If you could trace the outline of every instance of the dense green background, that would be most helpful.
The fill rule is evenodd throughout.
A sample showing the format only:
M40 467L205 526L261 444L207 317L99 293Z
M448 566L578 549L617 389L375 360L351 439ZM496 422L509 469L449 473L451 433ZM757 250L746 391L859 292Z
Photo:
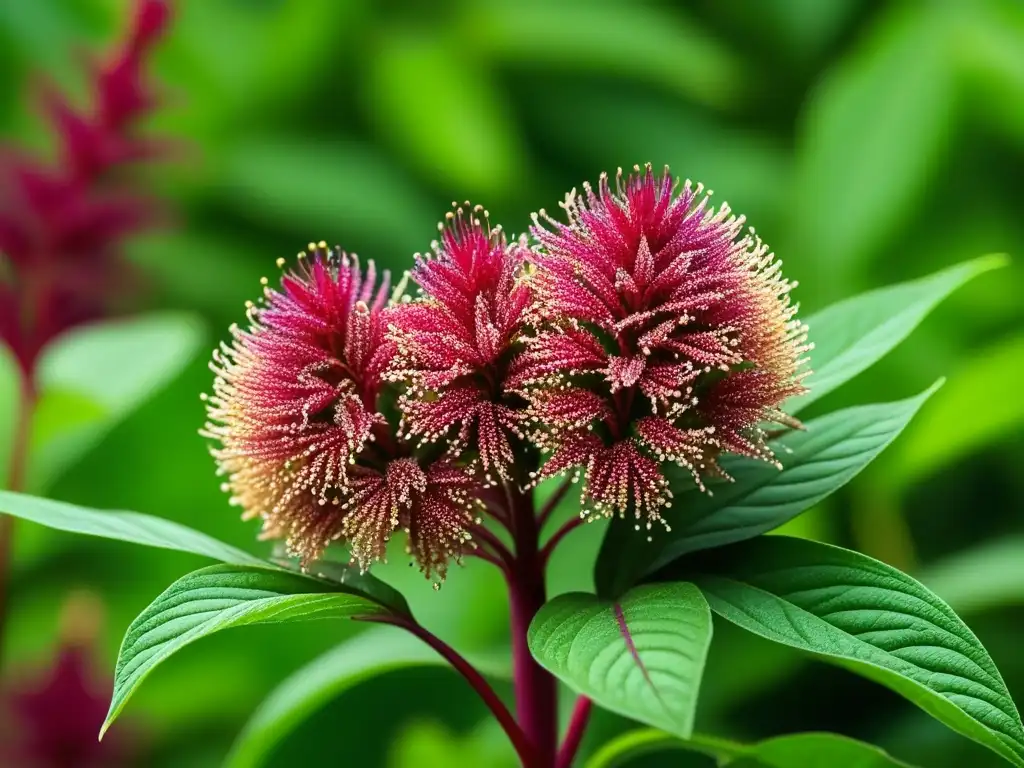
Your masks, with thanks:
M259 290L258 279L311 240L327 239L400 272L429 242L452 198L482 202L510 233L524 230L531 210L555 207L567 190L602 171L648 161L707 184L757 227L801 284L796 296L809 311L867 288L919 276L986 252L1009 252L1012 266L983 275L951 298L894 355L812 409L909 396L945 374L949 381L876 466L787 530L850 546L917 574L963 613L1003 670L1012 693L1024 702L1024 472L1024 300L1024 6L1014 0L873 3L850 0L697 1L680 6L623 0L418 3L341 0L193 0L179 3L180 14L154 65L169 100L151 128L187 142L189 153L150 173L178 214L174 228L132 243L131 255L153 275L147 306L194 313L185 325L206 338L203 349L179 375L120 423L47 491L57 498L166 516L254 550L255 525L241 523L225 501L197 430L204 416L197 394L209 387L207 352ZM900 758L928 766L995 765L997 759L924 717L893 695L839 670L816 667L721 624L704 688L701 728L742 738L826 728L883 744ZM154 751L146 765L216 765L246 718L277 681L354 630L341 624L315 623L228 632L193 646L154 674L127 709ZM463 681L440 669L389 675L350 691L314 718L277 751L273 764L436 765L497 761L508 754ZM123 628L168 582L200 562L190 557L52 533L24 525L19 545L8 668L46 667L52 652L59 609L71 589L93 589L105 602L104 660L111 668ZM0 124L5 135L43 148L28 85L40 72L80 92L79 50L110 43L124 19L123 0L36 0L0 3ZM461 648L491 648L506 635L505 606L498 579L478 563L454 573L437 593L396 559L382 573L410 589L413 608L429 626ZM66 376L68 394L53 399L38 433L85 417L140 359L134 354L119 365L84 364L93 394L75 395L75 371ZM553 567L552 590L587 587L602 526L588 526L568 541ZM584 751L628 724L599 715ZM11 407L0 408L0 434L7 434Z

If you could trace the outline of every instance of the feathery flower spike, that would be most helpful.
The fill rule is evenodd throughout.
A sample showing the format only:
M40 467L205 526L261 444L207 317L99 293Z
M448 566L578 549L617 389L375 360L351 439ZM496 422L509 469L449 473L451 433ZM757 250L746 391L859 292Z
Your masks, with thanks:
M522 399L503 384L520 346L518 342L532 298L522 279L526 249L519 243L509 245L500 227L491 227L482 206L470 207L468 202L448 214L430 256L418 256L412 275L424 295L410 303L399 304L388 312L388 334L397 351L387 376L409 385L398 401L403 415L403 433L426 443L445 441L451 459L468 452L489 482L496 482L495 476L508 479L515 459L514 441L524 439Z
M207 398L209 419L203 433L220 443L213 451L233 503L242 507L244 518L262 518L264 538L284 539L290 551L307 563L318 557L333 540L348 542L353 560L363 569L384 557L387 542L398 527L409 533L409 549L428 576L434 571L443 577L449 558L458 559L470 543L468 528L474 520L470 477L443 462L421 464L395 436L380 408L384 372L395 350L385 336L384 313L388 288L387 274L378 288L372 261L364 274L357 259L321 242L299 256L299 268L282 276L280 291L265 285L262 303L248 306L249 329L232 328L233 341L215 352L212 367L216 375L213 395Z
M743 234L744 219L724 204L716 211L702 185L681 184L666 170L657 176L649 165L624 178L620 169L614 190L603 174L596 188L584 183L584 194L570 193L562 205L568 223L558 222L542 210L534 216L531 288L536 296L529 315L538 331L526 340L527 352L517 361L511 385L528 399L533 436L551 455L536 476L537 480L576 468L586 474L584 500L596 514L631 514L648 526L660 520L659 508L670 504L671 492L658 464L670 460L688 469L701 489L706 475L721 474L715 459L724 451L774 462L762 425L769 422L796 423L779 409L784 400L802 391L807 333L788 297L793 285L781 276L780 264L751 229Z

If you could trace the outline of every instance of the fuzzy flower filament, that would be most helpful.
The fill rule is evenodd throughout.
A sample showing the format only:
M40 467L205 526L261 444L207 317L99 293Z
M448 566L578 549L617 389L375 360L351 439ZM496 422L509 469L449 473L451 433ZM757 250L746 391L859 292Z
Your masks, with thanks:
M320 243L299 256L300 267L282 277L280 291L265 285L263 301L248 308L249 328L232 328L232 341L216 351L212 367L216 374L213 395L207 398L209 421L203 432L219 444L212 450L234 504L243 508L243 517L263 519L263 537L285 540L290 551L306 562L317 559L331 541L348 542L353 560L364 569L384 556L387 543L398 527L408 532L409 550L426 574L443 574L450 558L458 559L467 545L475 507L472 478L446 461L417 456L396 436L381 409L386 382L383 375L395 351L385 335L384 310L388 300L388 275L378 285L372 261L364 274L356 258Z
M807 333L788 297L792 288L765 244L725 204L715 211L701 185L681 184L666 171L656 176L649 165L624 179L620 170L614 189L603 174L596 189L585 183L583 196L573 191L562 205L567 221L559 222L542 211L534 217L531 285L536 297L530 317L536 328L516 369L515 383L528 399L534 437L551 455L536 476L540 479L570 470L585 474L584 501L597 515L631 514L648 525L661 519L660 509L670 504L671 494L660 464L669 460L687 469L701 488L705 477L721 473L716 460L724 451L774 462L762 424L769 422L795 423L779 409L785 399L801 392Z
M509 245L500 227L490 227L483 207L455 206L441 225L441 237L428 256L418 256L412 275L423 294L414 301L396 306L389 314L388 334L396 353L388 377L407 386L400 400L403 433L426 443L445 442L448 456L455 459L465 453L471 465L480 468L487 484L511 477L517 457L513 445L524 438L524 400L504 383L519 349L524 320L533 298L522 279L525 250L520 243Z

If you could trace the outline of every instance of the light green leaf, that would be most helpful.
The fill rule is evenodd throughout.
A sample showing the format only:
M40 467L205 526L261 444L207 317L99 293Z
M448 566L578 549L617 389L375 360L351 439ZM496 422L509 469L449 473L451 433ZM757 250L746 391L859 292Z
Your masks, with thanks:
M386 613L386 609L366 597L316 579L276 569L224 564L200 569L176 581L134 620L125 635L117 662L112 700L101 734L109 728L140 683L156 666L190 643L221 630L252 624L330 618L348 618Z
M58 530L190 553L237 565L267 565L264 561L248 553L217 540L205 534L167 519L126 511L102 511L29 495L0 491L0 512Z
M346 641L297 671L277 687L260 705L238 737L225 764L227 768L253 768L264 763L275 746L283 741L291 731L314 712L349 689L372 677L392 671L417 666L448 666L443 658L418 638L391 627L374 627ZM470 658L480 671L498 672L498 665L487 659ZM501 669L499 674L507 675L508 669Z
M438 34L423 34L422 30L389 27L386 33L375 35L376 48L370 54L364 91L366 112L381 134L420 169L445 188L460 190L460 200L469 195L475 202L507 196L510 185L521 184L523 174L529 172L527 154L514 127L515 121L497 84L491 80L484 62L466 56L468 49Z
M928 4L894 6L890 12L878 15L868 35L852 55L844 57L813 96L799 136L794 239L800 257L817 266L816 281L820 289L828 285L836 292L849 282L856 265L872 254L911 212L945 150L954 109L955 87L949 51L949 32L944 15L932 12Z
M582 593L565 593L544 605L532 622L528 635L529 648L539 663L579 693L584 694L607 709L684 737L691 735L702 674L712 634L710 612L699 591L692 584L672 583L640 586L614 602L600 601L596 596Z
M391 671L415 666L444 665L444 661L434 650L412 635L385 627L371 629L343 643L297 671L273 691L260 705L238 737L225 764L229 768L253 768L263 763L273 748L279 743L303 720L348 689L371 677Z
M673 485L686 482L685 490L678 491L672 507L662 513L671 530L637 531L635 525L617 518L608 529L596 566L595 579L601 595L614 595L636 581L688 553L751 538L782 525L847 483L895 439L936 388L938 383L920 395L893 403L859 406L835 412L808 422L805 431L790 432L772 444L783 465L782 471L765 463L739 458L723 461L722 465L735 479L734 483L714 485L710 494L698 491L681 471L673 474Z
M905 487L925 476L932 474L977 450L1002 438L1019 433L1024 423L1024 399L1021 395L1021 373L1024 368L1024 334L994 344L967 360L962 369L950 378L922 418L915 423L886 467L885 477L896 486Z
M686 577L698 584L717 614L757 635L798 649L887 686L957 732L980 743L1019 766L1024 766L1024 726L997 668L982 644L947 604L921 584L900 571L858 553L807 540L770 535L705 554L667 572L666 578Z
M960 614L976 613L1005 606L1024 605L1024 534L1001 537L951 555L934 563L918 574L919 579Z
M180 373L195 356L206 335L201 319L190 315L168 312L80 327L61 337L47 348L40 362L38 372L39 400L34 418L32 455L29 464L29 488L42 491L92 448L120 421Z
M741 95L746 78L742 62L730 49L687 18L680 9L666 9L629 3L546 2L533 0L517 3L513 12L503 3L476 3L467 5L468 12L462 26L466 43L487 57L533 67L562 68L587 72L603 71L619 76L623 74L667 88L681 96L715 106L724 106L735 102ZM681 66L681 59L700 63L700 66Z
M906 763L897 760L879 748L846 737L828 733L801 733L772 738L753 744L743 744L719 738L696 734L684 740L654 729L644 729L625 733L603 746L586 764L586 768L615 768L643 755L670 750L683 750L705 754L717 759L721 766L747 764L764 768L885 768L909 768Z
M787 412L793 414L847 382L879 360L907 337L936 305L955 290L976 276L1007 264L1006 256L990 255L957 265L924 278L878 289L833 304L807 320L811 339L815 346L810 355L813 373L807 379L808 393L788 401L784 407Z
M369 146L353 142L298 141L269 137L248 139L232 143L223 156L219 177L229 201L246 214L258 220L273 222L289 231L306 231L308 240L324 240L354 251L353 242L392 249L403 256L401 260L390 264L384 253L365 253L383 266L406 269L407 254L427 247L430 238L422 233L432 230L443 211L437 211L400 168ZM295 250L305 247L304 240Z

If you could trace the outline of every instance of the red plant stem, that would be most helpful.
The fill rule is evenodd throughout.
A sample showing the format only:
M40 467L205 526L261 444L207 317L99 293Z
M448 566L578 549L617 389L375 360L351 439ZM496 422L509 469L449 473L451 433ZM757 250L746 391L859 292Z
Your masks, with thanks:
M19 376L20 386L20 393L6 486L7 490L20 491L24 486L31 441L31 430L37 395L34 381L29 373L22 371ZM7 607L13 543L15 517L0 512L0 652L6 625Z
M505 565L510 565L514 558L511 553L505 546L499 538L481 524L470 527L473 538L478 539L491 547L491 553L497 556Z
M540 766L545 764L538 761L533 747L507 707L489 684L473 665L446 643L410 617L391 615L365 617L367 621L389 624L405 629L420 639L432 648L459 672L475 690L494 715L512 743L524 766Z
M584 696L579 696L576 701L565 737L558 753L555 768L570 768L578 750L588 723L592 707L592 703L590 699Z
M566 478L549 498L538 514L537 521L538 530L542 529L558 506L565 497L574 484L571 478Z
M508 566L498 557L487 550L482 548L477 549L467 552L465 556L480 559L493 565L507 576L508 570Z
M532 490L517 492L510 485L507 490L514 524L515 558L508 578L517 720L537 756L536 768L551 768L554 764L557 747L557 692L555 679L534 660L528 646L527 635L530 622L546 601L544 563L539 550L539 530L534 511Z

